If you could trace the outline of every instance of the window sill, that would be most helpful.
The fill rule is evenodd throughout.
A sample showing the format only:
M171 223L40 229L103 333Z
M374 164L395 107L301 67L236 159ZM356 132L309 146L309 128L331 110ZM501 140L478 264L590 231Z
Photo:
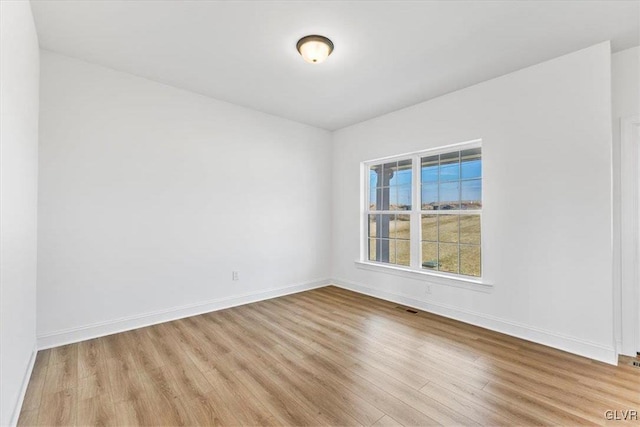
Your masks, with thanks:
M355 263L357 268L365 270L380 272L432 283L440 285L450 286L467 289L480 292L489 293L493 291L493 285L477 279L457 277L426 271L415 270L410 268L393 265L388 265L372 262L362 261L356 260Z

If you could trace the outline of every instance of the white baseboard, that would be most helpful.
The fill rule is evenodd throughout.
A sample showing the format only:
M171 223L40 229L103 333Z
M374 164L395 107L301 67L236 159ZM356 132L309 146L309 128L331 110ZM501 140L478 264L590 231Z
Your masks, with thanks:
M37 335L37 345L40 350L73 343L134 329L228 308L287 295L326 286L332 282L327 278L295 284L280 288L228 297L146 313L108 321Z
M241 305L291 294L326 286L330 284L356 292L416 308L477 326L548 346L617 366L617 354L614 348L499 318L492 316L439 303L421 300L410 296L374 289L362 284L337 278L335 279L320 279L265 291L234 296L137 315L38 335L37 340L38 349L46 349L152 325Z
M338 287L422 310L505 334L523 339L603 362L614 365L618 364L616 349L614 348L545 330L514 322L488 315L428 301L420 300L410 296L374 289L362 284L342 279L334 279L333 284Z
M14 408L10 423L10 427L14 427L17 425L26 393L33 370L36 358L37 352L37 348L34 348L31 355L27 368L23 377L22 385L20 391L18 399Z

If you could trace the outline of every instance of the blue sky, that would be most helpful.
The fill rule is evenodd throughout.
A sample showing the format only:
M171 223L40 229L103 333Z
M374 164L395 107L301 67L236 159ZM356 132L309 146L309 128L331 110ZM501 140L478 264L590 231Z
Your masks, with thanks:
M461 190L461 200L480 200L482 191L481 180L476 178L481 178L482 161L480 159L471 161L441 165L426 166L422 168L421 174L422 188L422 199L424 203L440 201L453 201L458 200L458 195ZM411 169L398 171L390 181L390 198L392 204L410 204L411 190ZM370 170L370 201L375 201L375 189L377 182L377 174ZM440 184L438 184L438 174L440 178ZM470 181L457 181L461 179Z

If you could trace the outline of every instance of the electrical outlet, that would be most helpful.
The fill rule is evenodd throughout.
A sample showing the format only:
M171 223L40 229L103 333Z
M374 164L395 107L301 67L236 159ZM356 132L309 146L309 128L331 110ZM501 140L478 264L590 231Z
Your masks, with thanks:
M232 274L232 280L234 281L238 281L239 279L239 272L237 271L233 271Z
M427 295L431 295L432 294L432 290L430 285L426 285L425 292Z

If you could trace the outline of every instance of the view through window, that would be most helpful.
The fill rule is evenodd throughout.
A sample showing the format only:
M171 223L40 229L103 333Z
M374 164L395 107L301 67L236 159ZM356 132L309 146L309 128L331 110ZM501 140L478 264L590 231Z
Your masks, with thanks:
M476 143L449 149L431 150L382 161L366 163L367 179L367 204L365 208L367 261L392 264L423 270L431 270L451 274L480 277L481 273L482 158L480 144Z

